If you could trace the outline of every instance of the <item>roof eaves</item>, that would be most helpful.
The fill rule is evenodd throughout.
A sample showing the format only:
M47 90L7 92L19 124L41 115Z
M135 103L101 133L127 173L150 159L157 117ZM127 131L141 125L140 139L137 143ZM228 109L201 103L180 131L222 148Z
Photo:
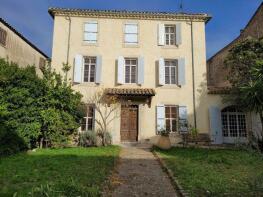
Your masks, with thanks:
M65 14L71 15L75 14L76 15L83 15L87 14L92 15L108 15L118 17L129 17L127 16L134 17L142 17L163 18L167 17L167 18L171 17L175 17L188 18L204 20L206 23L212 18L210 15L202 13L198 13L192 14L194 13L170 12L162 12L142 11L138 11L118 10L106 10L86 9L80 9L60 8L52 7L47 10L53 19L56 14L60 14L67 15Z

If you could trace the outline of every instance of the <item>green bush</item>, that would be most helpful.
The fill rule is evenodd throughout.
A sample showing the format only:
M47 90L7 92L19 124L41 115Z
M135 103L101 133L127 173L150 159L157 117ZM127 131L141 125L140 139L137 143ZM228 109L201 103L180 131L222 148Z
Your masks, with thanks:
M96 132L92 131L81 131L83 132L79 133L79 145L83 147L96 146L97 144L97 136Z
M17 152L25 150L27 148L26 144L22 138L17 135L14 131L10 130L9 130L5 127L0 125L0 156L5 156L17 153Z
M55 147L67 144L69 136L73 134L79 126L79 122L82 115L79 107L81 104L81 95L73 91L67 80L63 80L61 75L57 74L51 70L50 66L47 66L42 69L43 77L39 78L36 73L35 67L29 66L25 68L20 68L17 64L9 63L2 59L0 59L0 124L5 126L9 135L15 135L22 139L28 148L47 146Z

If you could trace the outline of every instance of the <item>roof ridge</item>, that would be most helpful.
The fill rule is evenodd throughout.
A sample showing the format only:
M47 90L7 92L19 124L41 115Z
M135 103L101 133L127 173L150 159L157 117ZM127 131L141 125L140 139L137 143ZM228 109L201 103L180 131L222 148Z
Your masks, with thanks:
M48 11L49 10L54 10L75 11L73 10L80 11L87 11L104 12L115 12L122 13L120 12L133 13L144 13L165 14L172 14L189 15L205 15L209 16L208 14L204 13L191 13L171 11L148 11L150 10L144 11L133 10L119 9L102 9L82 8L71 8L53 7L49 7Z

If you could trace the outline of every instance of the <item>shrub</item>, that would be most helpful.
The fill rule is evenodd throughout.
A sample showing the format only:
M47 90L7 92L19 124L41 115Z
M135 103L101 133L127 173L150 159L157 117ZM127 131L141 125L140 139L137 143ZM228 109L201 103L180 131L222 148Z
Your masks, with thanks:
M83 147L96 146L97 144L97 136L95 132L93 131L83 131L79 133L79 145Z
M98 141L100 141L100 145L106 146L112 144L112 137L111 135L108 131L104 132L103 131L99 129L98 131L97 129L97 136L98 136L100 140Z
M26 149L27 148L26 144L21 137L20 137L13 131L8 129L4 126L3 125L1 126L0 124L0 156L5 156L17 153L18 152Z
M2 59L0 59L0 124L5 125L10 135L15 135L22 139L26 144L28 148L34 148L38 146L50 146L54 147L66 145L70 135L74 133L79 126L78 124L82 114L79 107L81 104L81 95L73 91L67 80L62 80L62 76L51 70L50 66L47 66L42 69L43 77L39 78L36 73L35 67L29 66L25 68L20 68L17 64L9 63Z

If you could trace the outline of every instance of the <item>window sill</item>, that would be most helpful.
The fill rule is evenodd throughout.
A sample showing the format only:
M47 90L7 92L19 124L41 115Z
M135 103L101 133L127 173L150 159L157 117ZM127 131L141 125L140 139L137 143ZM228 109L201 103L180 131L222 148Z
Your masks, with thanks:
M126 48L139 48L140 47L138 43L136 44L131 44L123 43L123 47Z
M159 88L166 89L181 89L181 86L175 84L173 85L166 84L162 86Z
M101 84L97 84L94 82L84 82L80 83L73 83L73 86L81 86L92 87L96 87L100 85Z
M164 45L160 47L163 49L177 49L180 47L177 45Z
M118 84L118 86L121 86L125 88L125 87L129 88L134 87L132 88L137 87L141 87L141 85L136 83L125 83L123 84Z
M91 43L84 41L82 43L83 46L95 46L95 47L99 46L98 42L96 43Z

